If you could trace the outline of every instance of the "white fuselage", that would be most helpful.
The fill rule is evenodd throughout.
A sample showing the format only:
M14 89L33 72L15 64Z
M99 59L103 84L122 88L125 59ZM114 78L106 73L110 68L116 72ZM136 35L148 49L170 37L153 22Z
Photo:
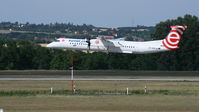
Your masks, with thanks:
M90 48L91 51L109 52L122 53L131 53L140 54L151 53L167 51L170 49L165 48L163 44L162 45L162 40L151 41L141 42L124 41L116 40L107 40L95 39L91 39L90 42L91 43ZM88 44L85 39L73 39L65 38L62 38L58 39L54 42L51 43L47 45L47 47L52 48L57 48L75 50L88 50Z
M175 49L179 48L178 47L178 45L183 33L187 27L188 26L181 26L175 25L177 26L171 26L171 29L169 33L165 39L161 40L150 41L140 42L136 42L120 40L116 40L108 39L110 40L102 39L90 39L92 40L78 39L60 38L53 42L47 45L47 47L52 48L73 49L71 50L88 50L106 52L125 53L131 53L140 54L153 53L167 51Z

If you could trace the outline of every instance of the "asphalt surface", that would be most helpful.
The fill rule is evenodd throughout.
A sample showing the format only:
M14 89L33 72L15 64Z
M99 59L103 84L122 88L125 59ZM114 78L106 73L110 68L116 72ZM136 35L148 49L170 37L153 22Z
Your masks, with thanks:
M77 78L73 80L86 81L199 81L199 78L144 78L130 79L114 78ZM72 79L68 78L0 78L0 81L52 81L50 80L55 81L63 81L65 80L68 81Z

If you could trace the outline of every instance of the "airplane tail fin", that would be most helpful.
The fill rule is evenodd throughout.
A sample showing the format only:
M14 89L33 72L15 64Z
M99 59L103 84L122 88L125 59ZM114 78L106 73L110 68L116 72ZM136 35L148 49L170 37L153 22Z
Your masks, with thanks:
M170 50L177 49L178 47L179 42L182 37L183 33L187 28L187 26L171 26L171 30L168 35L165 39L163 39L162 43L166 48Z

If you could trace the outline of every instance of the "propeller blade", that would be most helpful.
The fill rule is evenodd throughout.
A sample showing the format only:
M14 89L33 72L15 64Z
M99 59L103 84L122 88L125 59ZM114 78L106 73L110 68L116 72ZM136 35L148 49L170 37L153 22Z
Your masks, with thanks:
M88 43L88 50L90 50L91 43L90 40L92 39L88 38L87 38L86 42Z

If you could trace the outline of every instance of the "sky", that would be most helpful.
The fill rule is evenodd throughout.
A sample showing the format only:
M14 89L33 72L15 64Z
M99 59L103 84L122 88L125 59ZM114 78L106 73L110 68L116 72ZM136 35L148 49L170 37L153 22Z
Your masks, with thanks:
M34 23L38 24L43 23L45 24L58 22L59 23L67 23L69 22L75 24L86 24L93 25L99 27L122 27L142 25L149 26L154 26L160 22L160 21L164 21L170 19L175 19L180 16L184 16L185 14L189 14L199 16L199 0L0 0L0 22L5 21L17 22L24 23L28 22L30 23Z

